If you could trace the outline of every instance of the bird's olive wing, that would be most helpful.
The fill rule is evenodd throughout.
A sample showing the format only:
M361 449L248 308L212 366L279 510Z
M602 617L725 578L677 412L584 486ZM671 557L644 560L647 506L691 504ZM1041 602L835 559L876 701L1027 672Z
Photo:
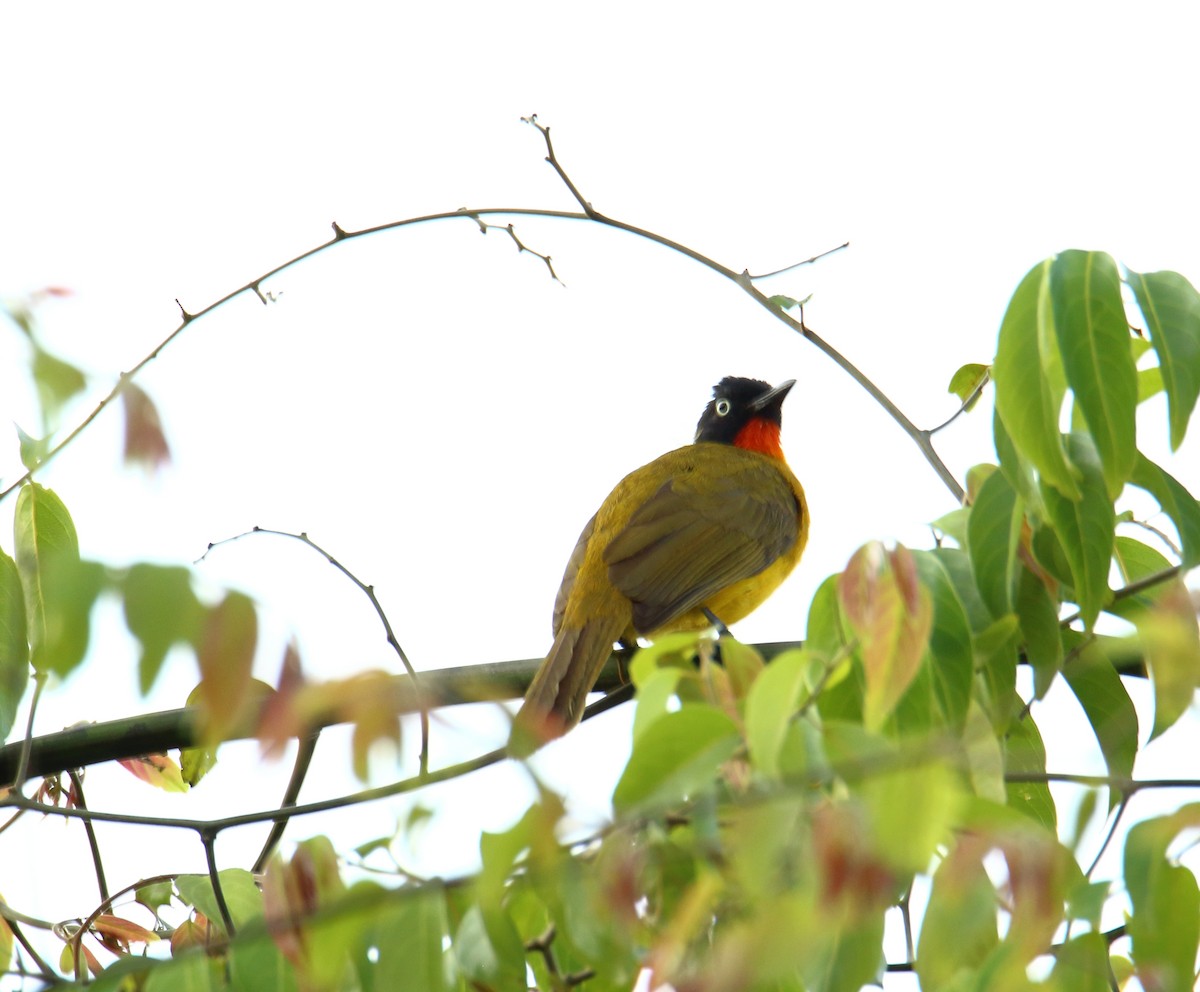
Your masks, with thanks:
M592 536L597 516L593 515L586 524L568 561L562 582L555 600L552 623L553 636L557 637L562 624L568 600L579 570L584 560L588 544Z
M715 593L766 568L795 542L799 526L795 495L782 475L768 466L756 464L749 469L725 474L702 473L678 475L664 484L633 513L627 525L608 544L603 554L612 583L633 602L634 628L645 633L664 627L681 615L704 606Z

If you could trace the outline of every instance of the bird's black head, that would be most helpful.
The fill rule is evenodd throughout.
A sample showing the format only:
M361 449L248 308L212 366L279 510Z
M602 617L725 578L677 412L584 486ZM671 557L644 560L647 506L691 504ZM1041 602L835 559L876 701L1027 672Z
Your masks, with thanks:
M736 377L725 377L713 388L713 398L706 407L697 425L694 441L736 444L745 427L753 421L760 421L773 426L776 439L781 425L781 405L788 392L794 384L794 380L789 380L776 387L760 380Z

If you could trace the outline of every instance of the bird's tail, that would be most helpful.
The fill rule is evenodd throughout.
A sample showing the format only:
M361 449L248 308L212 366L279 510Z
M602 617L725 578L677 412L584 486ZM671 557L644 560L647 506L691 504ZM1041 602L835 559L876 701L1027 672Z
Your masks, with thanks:
M548 654L531 683L522 706L516 715L509 743L509 752L515 756L524 756L573 728L581 718L587 697L612 651L614 643L622 634L624 625L619 618L593 617L579 627L562 626Z

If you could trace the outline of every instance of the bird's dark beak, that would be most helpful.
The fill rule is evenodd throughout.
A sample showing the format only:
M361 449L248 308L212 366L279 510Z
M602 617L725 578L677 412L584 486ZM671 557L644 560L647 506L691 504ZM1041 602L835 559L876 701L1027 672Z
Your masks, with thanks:
M764 393L755 399L748 405L748 409L753 413L759 414L766 410L773 408L778 409L790 390L795 384L796 380L792 379L784 382Z

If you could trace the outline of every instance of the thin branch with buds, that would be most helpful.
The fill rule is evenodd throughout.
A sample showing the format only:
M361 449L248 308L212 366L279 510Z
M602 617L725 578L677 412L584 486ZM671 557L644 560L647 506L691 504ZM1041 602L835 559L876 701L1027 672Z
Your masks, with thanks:
M422 741L419 762L422 772L428 771L429 733L429 707L422 694L418 675L397 638L387 615L377 597L373 585L365 583L329 552L309 538L306 532L297 533L256 526L249 531L210 543L204 553L195 563L203 562L213 549L253 535L263 534L279 536L299 541L323 556L330 564L344 575L368 598L383 626L388 644L392 647L410 678L418 698L421 721Z

